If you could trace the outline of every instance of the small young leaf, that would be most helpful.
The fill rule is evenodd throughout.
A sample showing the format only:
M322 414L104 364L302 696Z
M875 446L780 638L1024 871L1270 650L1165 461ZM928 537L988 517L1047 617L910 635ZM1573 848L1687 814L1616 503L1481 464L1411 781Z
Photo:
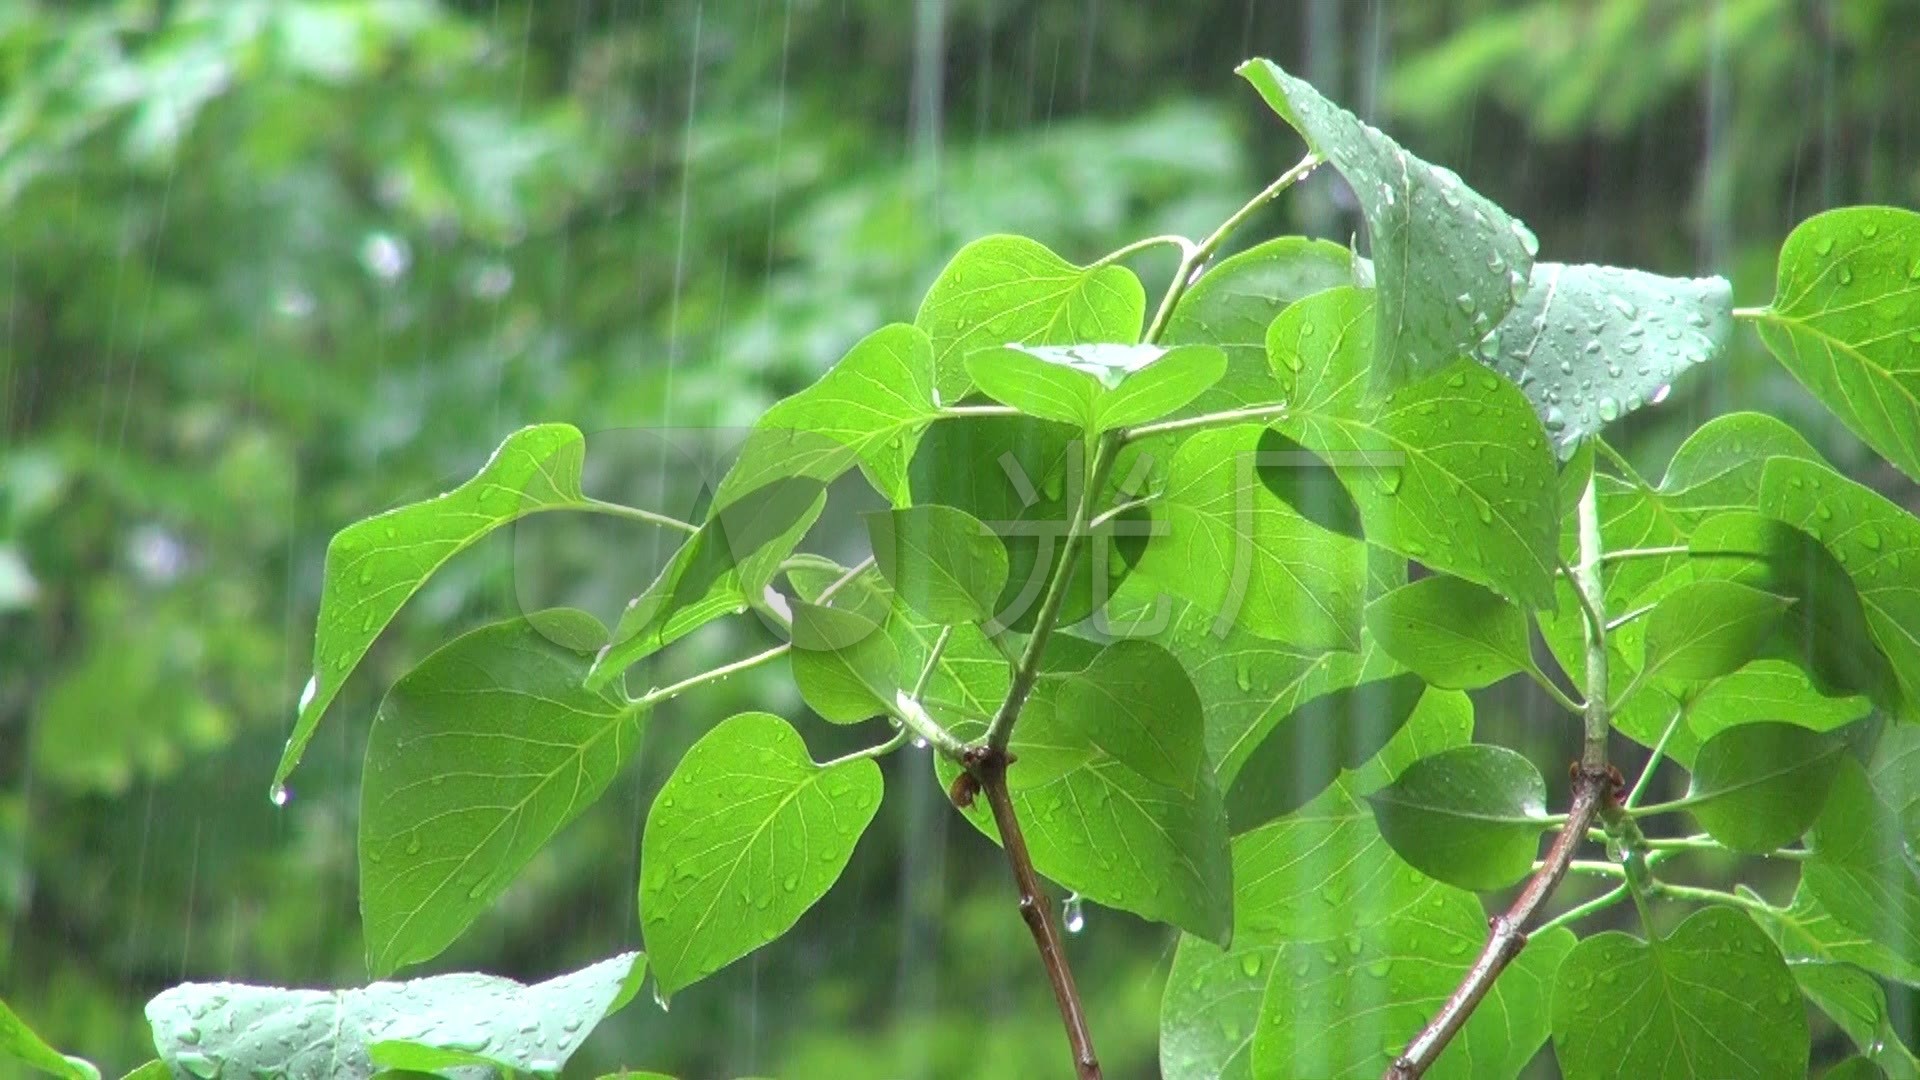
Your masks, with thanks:
M0 1002L0 1060L15 1060L37 1071L72 1080L99 1080L100 1074L96 1067L79 1058L62 1055L47 1044L20 1019L4 1002Z
M990 617L1008 578L1008 557L1005 545L987 526L962 510L937 504L869 513L865 518L875 562L901 601L927 619L940 624L979 623Z
M972 351L1015 343L1034 345L1071 345L1091 343L1133 343L1139 340L1145 312L1145 292L1137 277L1123 265L1083 268L1068 262L1038 242L1021 236L999 235L979 239L963 247L944 268L927 293L914 323L932 339L937 400L947 403L960 401L971 385L963 362Z
M592 655L556 642L545 630L566 618L605 633L587 614L558 608L539 623L523 618L496 623L465 634L439 649L395 684L383 702L370 732L362 786L359 834L360 896L369 970L378 977L437 955L501 894L546 842L596 800L640 745L644 715L615 690L582 687Z
M1788 370L1861 439L1912 478L1920 479L1920 352L1913 343L1920 330L1920 311L1909 303L1920 277L1920 213L1891 207L1862 206L1828 211L1805 221L1793 231L1781 249L1776 297L1757 324L1762 340Z
M1533 267L1531 285L1502 323L1478 344L1476 355L1523 389L1564 460L1584 438L1648 403L1661 400L1678 377L1722 353L1732 333L1732 290L1725 278L1677 279L1616 267L1539 263Z
M1346 178L1366 217L1379 293L1379 349L1372 366L1378 394L1438 370L1467 352L1501 321L1526 290L1538 243L1526 227L1463 183L1457 174L1414 157L1379 131L1323 98L1314 88L1266 60L1256 58L1238 69L1275 111Z
M822 767L811 760L801 736L780 717L751 711L723 721L692 746L658 794L644 830L639 897L642 927L661 996L671 994L784 934L838 879L880 802L882 783L879 767L868 758Z
M1436 687L1475 690L1532 667L1527 616L1509 601L1481 586L1447 575L1435 575L1400 587L1373 601L1367 608L1366 624L1387 654Z
M1790 600L1728 580L1703 580L1682 585L1659 602L1648 615L1645 630L1645 658L1641 668L1646 678L1705 680L1732 673L1751 660L1777 628Z
M1760 855L1787 845L1802 835L1819 815L1847 747L1843 738L1786 723L1756 722L1730 727L1704 742L1695 757L1688 797L1689 811L1709 834L1732 850Z
M1806 893L1840 925L1889 951L1909 968L1920 954L1920 870L1908 848L1897 815L1876 795L1859 764L1844 759L1832 783L1832 790L1809 838L1816 855L1805 864L1802 880Z
M1103 649L1087 668L1065 679L1057 691L1056 722L1154 783L1190 792L1204 760L1203 717L1200 700L1180 662L1160 646L1144 641L1122 641Z
M1033 416L1071 424L1091 434L1142 423L1174 412L1192 401L1222 376L1226 366L1224 352L1208 344L1168 348L1155 345L1094 344L1057 346L1009 346L972 352L966 359L967 370L978 388L989 396Z
M371 517L338 532L329 543L315 640L313 678L274 776L274 784L283 782L298 763L323 713L368 648L405 602L446 561L499 526L537 512L593 506L580 490L584 438L577 429L563 423L526 427L509 436L474 477L448 493Z
M1809 1052L1809 1031L1797 987L1778 950L1746 915L1722 905L1695 912L1666 937L1649 942L1615 930L1584 938L1560 964L1552 992L1552 1025L1556 1058L1568 1080L1605 1080L1672 1075L1675 1062L1685 1062L1688 1076L1783 1077L1804 1075Z
M1391 784L1368 797L1382 835L1403 859L1430 876L1465 889L1484 891L1503 888L1526 877L1538 852L1540 834L1546 828L1545 782L1526 757L1502 747L1478 744L1451 749L1413 763Z
M532 986L490 975L459 973L338 991L286 989L229 983L188 983L164 991L149 1002L145 1010L160 1056L178 1075L328 1077L337 1080L368 1080L378 1070L369 1048L382 1042L401 1057L422 1057L432 1051L480 1055L497 1067L548 1076L557 1074L602 1018L624 1005L638 986L646 958L629 952Z
M856 612L794 601L790 664L794 681L804 701L822 718L835 723L856 723L887 712L898 690L901 665L895 645L878 624Z

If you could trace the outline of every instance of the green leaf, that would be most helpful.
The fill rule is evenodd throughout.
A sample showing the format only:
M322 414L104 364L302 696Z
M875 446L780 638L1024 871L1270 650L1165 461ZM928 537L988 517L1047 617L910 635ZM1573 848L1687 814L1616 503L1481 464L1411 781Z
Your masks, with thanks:
M1557 474L1539 422L1519 390L1491 371L1466 361L1396 392L1377 407L1364 396L1365 366L1373 352L1372 294L1339 287L1290 306L1269 328L1269 354L1293 410L1278 426L1285 434L1330 461L1341 474L1361 509L1368 539L1438 569L1496 589L1527 607L1550 607L1558 533Z
M758 488L714 512L695 534L688 538L651 585L624 610L610 642L597 657L588 684L598 687L610 683L633 664L710 621L759 603L782 563L818 517L826 501L821 482L810 477L787 477Z
M1757 321L1761 338L1782 364L1854 433L1910 477L1920 479L1920 310L1910 302L1920 285L1920 213L1889 207L1850 207L1817 215L1797 226L1782 247L1775 300Z
M1335 941L1316 944L1289 943L1278 952L1264 998L1252 1056L1254 1076L1370 1079L1381 1075L1462 979L1486 939L1486 915L1472 894L1430 882L1425 898L1387 919ZM1548 1036L1548 989L1574 942L1571 932L1561 929L1532 937L1426 1076L1438 1078L1512 1077L1518 1075Z
M1545 781L1526 757L1502 747L1479 744L1455 748L1414 762L1391 784L1367 797L1382 835L1401 857L1423 872L1449 884L1478 892L1506 887L1528 876L1539 849L1539 837L1547 826Z
M880 769L870 758L823 766L813 763L799 734L780 717L752 711L722 721L690 748L657 796L643 833L640 896L641 923L661 996L671 994L784 934L833 885L878 807L883 789Z
M525 427L506 438L475 476L450 492L363 520L335 534L328 547L314 649L314 675L302 697L296 721L274 775L274 785L282 784L298 763L323 713L367 649L404 603L445 562L499 526L540 511L589 509L597 505L580 492L584 437L566 423Z
M629 952L532 986L490 975L459 973L337 991L286 989L229 983L187 983L162 992L149 1002L145 1010L160 1057L180 1076L263 1075L367 1080L380 1064L368 1052L376 1043L403 1043L428 1050L480 1055L499 1066L540 1075L556 1075L602 1018L624 1005L638 985L646 958ZM425 1056L410 1047L393 1049L405 1057Z
M1757 722L1730 727L1705 741L1694 758L1687 809L1710 835L1732 850L1753 854L1770 852L1799 838L1819 815L1848 746L1843 738L1787 723Z
M1821 1074L1820 1080L1884 1080L1889 1075L1867 1057L1855 1056L1841 1062Z
M22 1021L4 1002L0 1002L0 1058L18 1061L38 1071L71 1080L99 1080L100 1074L96 1068L82 1059L62 1055L47 1044Z
M965 245L944 268L927 293L914 323L931 337L939 401L958 402L971 386L963 361L972 351L1014 343L1037 345L1138 342L1145 314L1145 292L1136 276L1124 266L1084 267L1073 265L1033 239L996 234Z
M1920 578L1913 569L1920 564L1920 519L1883 496L1816 463L1783 459L1769 463L1762 479L1760 508L1821 541L1846 573L1857 593L1871 638L1890 663L1908 700L1920 701Z
M1644 677L1686 680L1707 680L1731 673L1750 661L1775 631L1790 600L1729 580L1706 580L1683 584L1660 601L1647 616L1644 663L1640 666Z
M1761 923L1794 967L1810 962L1852 964L1881 976L1910 985L1920 986L1920 963L1905 957L1861 932L1843 925L1813 896L1803 878L1788 908L1773 908Z
M790 668L801 697L820 717L834 723L857 723L889 711L899 690L900 660L895 645L878 624L859 613L794 600Z
M1373 601L1366 610L1366 625L1386 653L1432 685L1454 689L1479 689L1520 671L1532 669L1528 619L1511 602L1481 586L1447 575L1435 575L1400 587Z
M120 1080L172 1080L173 1074L172 1069L163 1061L156 1059L144 1064L125 1074Z
M1180 662L1159 645L1136 640L1118 642L1102 650L1087 668L1064 679L1058 690L1055 720L1062 728L1081 735L1088 743L1152 782L1185 791L1192 789L1204 760L1203 717L1200 700Z
M876 563L901 601L929 620L940 624L979 623L990 617L1008 578L1008 555L1004 544L989 528L964 511L945 506L931 505L870 513L864 517Z
M906 470L926 426L939 415L932 346L926 334L916 327L896 322L863 337L821 380L772 406L755 425L715 494L714 505L721 508L772 482L800 476L828 484L855 463L862 465L877 491L898 505L908 501Z
M1255 58L1237 69L1289 125L1346 178L1367 220L1379 296L1379 350L1373 361L1374 390L1380 393L1435 372L1466 353L1506 316L1526 290L1538 244L1530 230L1463 183L1457 174L1417 158L1270 61Z
M1523 389L1563 459L1569 456L1581 440L1647 404L1661 400L1681 374L1722 354L1732 332L1732 290L1725 278L1679 279L1618 267L1540 263L1533 267L1530 286L1499 326L1480 342L1475 355Z
M1072 424L1090 434L1144 423L1177 410L1191 402L1222 376L1226 366L1225 354L1215 346L1193 345L1169 348L1148 344L1008 346L974 351L966 359L967 370L979 389L994 399L1036 417Z
M1842 926L1891 951L1905 965L1920 957L1920 869L1909 851L1897 815L1875 794L1862 768L1849 759L1842 762L1809 840L1815 854L1803 867L1804 890Z
M605 631L586 613L559 609L478 628L437 650L393 686L380 707L369 737L361 794L359 845L361 911L369 969L377 978L439 954L501 894L546 842L596 800L641 744L644 713L614 689L588 690L581 685L593 654L574 647ZM569 622L581 629L580 638L567 645L552 630Z
M1802 667L1783 660L1757 659L1729 674L1685 690L1677 696L1652 688L1633 696L1625 710L1615 714L1616 727L1651 746L1684 701L1687 717L1668 744L1667 755L1690 769L1702 741L1732 727L1776 717L1790 717L1795 725L1814 731L1830 731L1866 716L1872 709L1867 698L1856 696L1829 697L1819 693Z
M1183 411L1190 413L1222 411L1276 402L1282 395L1267 362L1266 333L1274 318L1289 304L1325 289L1354 283L1349 250L1329 241L1290 236L1268 240L1211 265L1180 298L1161 338L1169 346L1200 343L1218 346L1227 356L1226 374Z
M1171 463L1163 493L1153 505L1156 527L1137 568L1142 575L1213 613L1222 625L1239 625L1256 635L1303 647L1357 650L1366 586L1366 547L1361 541L1331 532L1307 519L1268 490L1257 471L1265 466L1285 470L1294 455L1264 451L1262 426L1247 424L1198 432L1182 442Z
M1614 930L1583 939L1561 963L1551 996L1555 1055L1567 1079L1673 1076L1675 1062L1684 1062L1686 1076L1781 1077L1805 1075L1810 1038L1797 987L1778 950L1744 913L1722 906L1710 906L1691 916L1666 937L1649 942Z
M1833 1020L1866 1056L1854 1060L1864 1062L1875 1071L1871 1075L1887 1075L1909 1079L1920 1076L1920 1063L1902 1041L1892 1019L1884 988L1871 975L1850 965L1835 963L1792 963L1788 964L1803 994Z

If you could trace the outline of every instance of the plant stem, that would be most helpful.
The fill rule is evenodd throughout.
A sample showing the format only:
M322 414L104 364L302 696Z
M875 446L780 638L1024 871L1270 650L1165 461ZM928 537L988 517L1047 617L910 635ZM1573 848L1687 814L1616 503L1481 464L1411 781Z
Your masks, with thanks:
M844 755L820 764L822 769L854 761L880 757L892 752L905 743L911 733L903 725L884 743Z
M1652 604L1647 604L1612 619L1607 624L1605 629L1609 634L1628 624L1652 611L1656 605Z
M1663 898L1733 905L1753 912L1771 917L1779 914L1779 909L1762 901L1737 894L1718 890L1659 882L1655 882L1651 891L1652 895Z
M940 407L941 418L976 417L1008 417L1021 415L1019 410L1011 406L992 404L976 404L972 405L952 405Z
M1772 313L1772 307L1739 307L1733 309L1731 313L1734 318L1748 320L1757 320L1769 317Z
M1572 800L1565 825L1509 910L1490 919L1490 939L1442 1008L1384 1074L1384 1080L1412 1080L1424 1074L1491 989L1498 976L1526 945L1526 924L1549 897L1572 865L1575 850L1585 841L1588 828L1611 807L1621 781L1606 759L1611 723L1607 702L1608 662L1605 641L1604 599L1599 570L1602 554L1595 485L1590 477L1578 506L1580 563L1572 577L1588 614L1583 750L1574 772ZM1623 867L1628 889L1634 888L1636 872L1645 875L1645 863Z
M1629 890L1626 884L1622 884L1596 898L1576 906L1542 924L1534 933L1539 935L1570 924L1597 912L1613 906L1628 896Z
M1542 672L1535 668L1529 668L1527 672L1538 686L1565 709L1576 716L1584 715L1584 704L1575 701Z
M1122 432L1122 441L1129 442L1158 435L1281 415L1290 407L1284 401L1140 425Z
M889 711L902 727L926 742L942 755L956 762L964 763L967 757L968 747L931 716L917 699L900 695Z
M1194 247L1193 242L1184 236L1165 234L1137 240L1103 256L1085 268L1089 271L1119 262L1134 255L1157 246L1167 245L1177 247L1184 255Z
M923 697L926 688L950 640L954 630L952 625L943 626L929 652L927 659L911 691L910 698L919 702Z
M1595 437L1596 448L1613 462L1622 472L1628 480L1644 490L1650 491L1654 489L1641 475L1628 460L1603 439Z
M691 535L698 532L699 526L670 516L622 504L588 498L580 508L591 512L638 521L682 532Z
M1676 709L1673 717L1651 750L1649 758L1632 788L1622 803L1623 809L1631 809L1638 804L1640 798L1648 787L1650 780L1664 756L1665 750L1686 715L1684 709Z
M1603 562L1612 562L1646 558L1666 557L1689 554L1690 548L1684 545L1671 545L1643 548L1633 548L1619 549L1604 553Z
M790 643L782 643L759 653L701 673L665 687L653 689L630 703L629 708L647 708L707 683L721 680L738 673L756 667L785 655L791 648Z

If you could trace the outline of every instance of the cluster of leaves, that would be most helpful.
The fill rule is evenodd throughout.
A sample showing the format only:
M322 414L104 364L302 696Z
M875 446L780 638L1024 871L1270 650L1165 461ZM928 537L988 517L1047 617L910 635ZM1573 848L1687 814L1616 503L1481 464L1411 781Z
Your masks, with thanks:
M1692 774L1683 799L1637 806L1643 783L1605 816L1612 859L1574 865L1620 886L1538 930L1434 1066L1446 1075L1515 1075L1549 1038L1567 1076L1655 1075L1676 1059L1707 1075L1791 1075L1809 1058L1802 996L1832 1016L1876 1068L1905 1076L1917 1063L1892 1035L1880 979L1913 982L1920 959L1920 874L1907 850L1920 784L1907 763L1919 676L1919 520L1831 468L1786 425L1752 413L1703 425L1653 485L1612 455L1600 433L1721 352L1737 317L1865 444L1920 479L1920 214L1879 207L1822 214L1787 239L1772 305L1735 311L1727 283L1543 262L1525 225L1264 60L1241 71L1309 145L1310 157L1260 199L1324 161L1346 178L1366 216L1372 257L1297 237L1271 240L1192 276L1242 214L1194 245L1152 319L1126 249L1082 267L1023 237L995 236L962 248L928 292L913 323L885 326L757 423L697 524L584 496L584 439L565 424L520 430L461 488L344 529L329 546L313 676L273 785L276 802L328 705L382 628L439 566L490 531L547 510L613 513L683 535L677 553L610 630L579 610L538 611L457 637L395 685L374 720L361 794L360 887L369 966L377 977L438 955L627 764L655 705L755 665L780 662L821 721L886 726L872 748L818 763L788 719L754 711L718 723L680 761L646 818L637 901L657 998L668 997L785 932L835 883L884 796L877 757L920 743L957 793L980 748L1011 737L1006 783L1036 870L1065 889L1181 931L1161 1021L1167 1075L1366 1075L1383 1070L1468 971L1486 932L1481 898L1533 874L1541 836L1561 826L1538 768L1517 753L1474 741L1474 692L1511 677L1531 678L1572 713L1609 722ZM404 992L379 983L361 993L263 1002L249 988L178 987L150 1007L163 1067L193 1072L253 1054L321 1007L340 1019ZM331 1024L356 1067L557 1069L573 1043L541 1027L514 1041L482 1015L445 1019L424 980L398 1050L357 1020ZM631 694L626 673L703 625L750 610L785 633L780 645L683 682ZM1790 903L1671 884L1653 871L1698 849L1797 859L1804 873ZM872 556L848 567L798 550L827 508L829 487L855 471L891 506L865 519ZM611 990L567 1014L601 1013L631 996L641 965L629 956L569 978ZM1647 934L1574 935L1577 919L1625 898L1641 907ZM215 998L228 1017L272 1013L269 1027L199 1023ZM1668 899L1702 906L1670 930L1649 915ZM78 1075L14 1026L33 1064ZM1642 827L1677 814L1701 831L1649 837ZM963 813L998 839L988 808L960 796ZM526 1015L507 990L489 989L500 1015Z

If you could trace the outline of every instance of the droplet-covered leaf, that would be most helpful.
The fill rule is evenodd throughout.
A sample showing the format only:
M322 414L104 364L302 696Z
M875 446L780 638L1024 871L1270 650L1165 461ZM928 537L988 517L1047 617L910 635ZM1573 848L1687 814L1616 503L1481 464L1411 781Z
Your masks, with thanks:
M1660 600L1647 617L1644 640L1645 658L1641 668L1645 678L1705 680L1732 673L1753 658L1778 626L1789 600L1730 580L1709 580L1685 583Z
M160 1057L180 1076L277 1076L292 1080L369 1080L380 1066L369 1050L383 1042L402 1055L434 1050L479 1056L496 1067L542 1076L556 1076L602 1018L625 1004L637 989L646 958L629 952L532 986L490 975L459 973L337 991L287 989L230 983L187 983L162 992L147 1004L146 1013ZM484 1076L485 1072L467 1071L460 1076Z
M1720 355L1732 333L1732 290L1725 278L1679 279L1615 267L1542 263L1533 266L1531 285L1502 322L1479 344L1475 355L1518 385L1531 401L1562 458L1570 456L1579 441L1649 403L1663 399L1671 385L1688 370Z
M1446 575L1434 575L1395 589L1373 601L1367 609L1367 626L1386 653L1432 685L1454 689L1477 689L1532 667L1527 616L1508 600L1479 585Z
M931 338L938 401L956 403L972 386L964 362L972 351L1009 344L1054 345L1137 342L1144 322L1145 292L1137 277L1124 266L1082 267L1072 264L1033 239L996 234L965 245L943 269L924 299L914 323Z
M1368 797L1382 835L1401 857L1428 875L1458 887L1479 891L1503 888L1524 878L1531 870L1546 823L1544 779L1524 756L1502 747L1480 744L1451 749L1414 762L1391 784Z
M1204 760L1202 705L1180 662L1158 645L1138 640L1118 642L1102 650L1086 668L1061 680L1054 717L1058 725L1155 783L1184 790L1192 789Z
M479 628L442 647L399 681L384 699L370 733L362 785L359 833L360 895L369 969L378 977L437 955L498 897L547 841L597 799L640 745L644 715L616 690L582 687L600 625L585 613L560 609ZM567 643L553 630L563 622L581 627L580 639Z
M883 778L870 758L823 766L813 763L799 734L780 717L756 712L737 715L716 726L690 748L657 796L643 832L639 898L642 927L661 995L671 994L784 934L837 880L880 803Z
M1846 751L1846 741L1837 735L1817 732L1790 723L1756 722L1731 727L1706 740L1694 758L1688 810L1711 836L1733 850L1760 855L1787 845L1804 833L1818 816Z
M866 516L867 530L877 566L901 601L925 618L940 624L977 623L989 618L1008 580L1008 553L1000 538L973 516L952 507L925 505L910 508L875 512Z
M1556 1059L1568 1080L1611 1080L1618 1077L1673 1076L1676 1063L1686 1062L1686 1076L1783 1077L1805 1075L1810 1039L1798 988L1778 950L1746 915L1730 907L1712 906L1695 913L1666 937L1650 942L1613 930L1583 939L1561 963L1552 993L1552 1023Z
M1538 244L1531 232L1489 200L1466 186L1457 174L1413 156L1381 132L1323 98L1314 88L1264 59L1254 59L1237 69L1283 119L1346 178L1367 220L1378 292L1378 352L1371 362L1375 390L1380 393L1438 370L1465 354L1505 317L1526 290Z
M1912 478L1920 479L1920 306L1911 302L1920 291L1920 213L1904 209L1868 206L1829 211L1805 221L1792 232L1781 250L1776 297L1759 319L1759 335L1784 366L1860 438Z
M1074 425L1090 433L1122 428L1162 417L1187 405L1221 377L1227 365L1223 351L1207 344L1170 347L1147 344L1081 344L1059 346L1033 345L977 350L967 356L967 370L978 388L992 398L1034 416Z

